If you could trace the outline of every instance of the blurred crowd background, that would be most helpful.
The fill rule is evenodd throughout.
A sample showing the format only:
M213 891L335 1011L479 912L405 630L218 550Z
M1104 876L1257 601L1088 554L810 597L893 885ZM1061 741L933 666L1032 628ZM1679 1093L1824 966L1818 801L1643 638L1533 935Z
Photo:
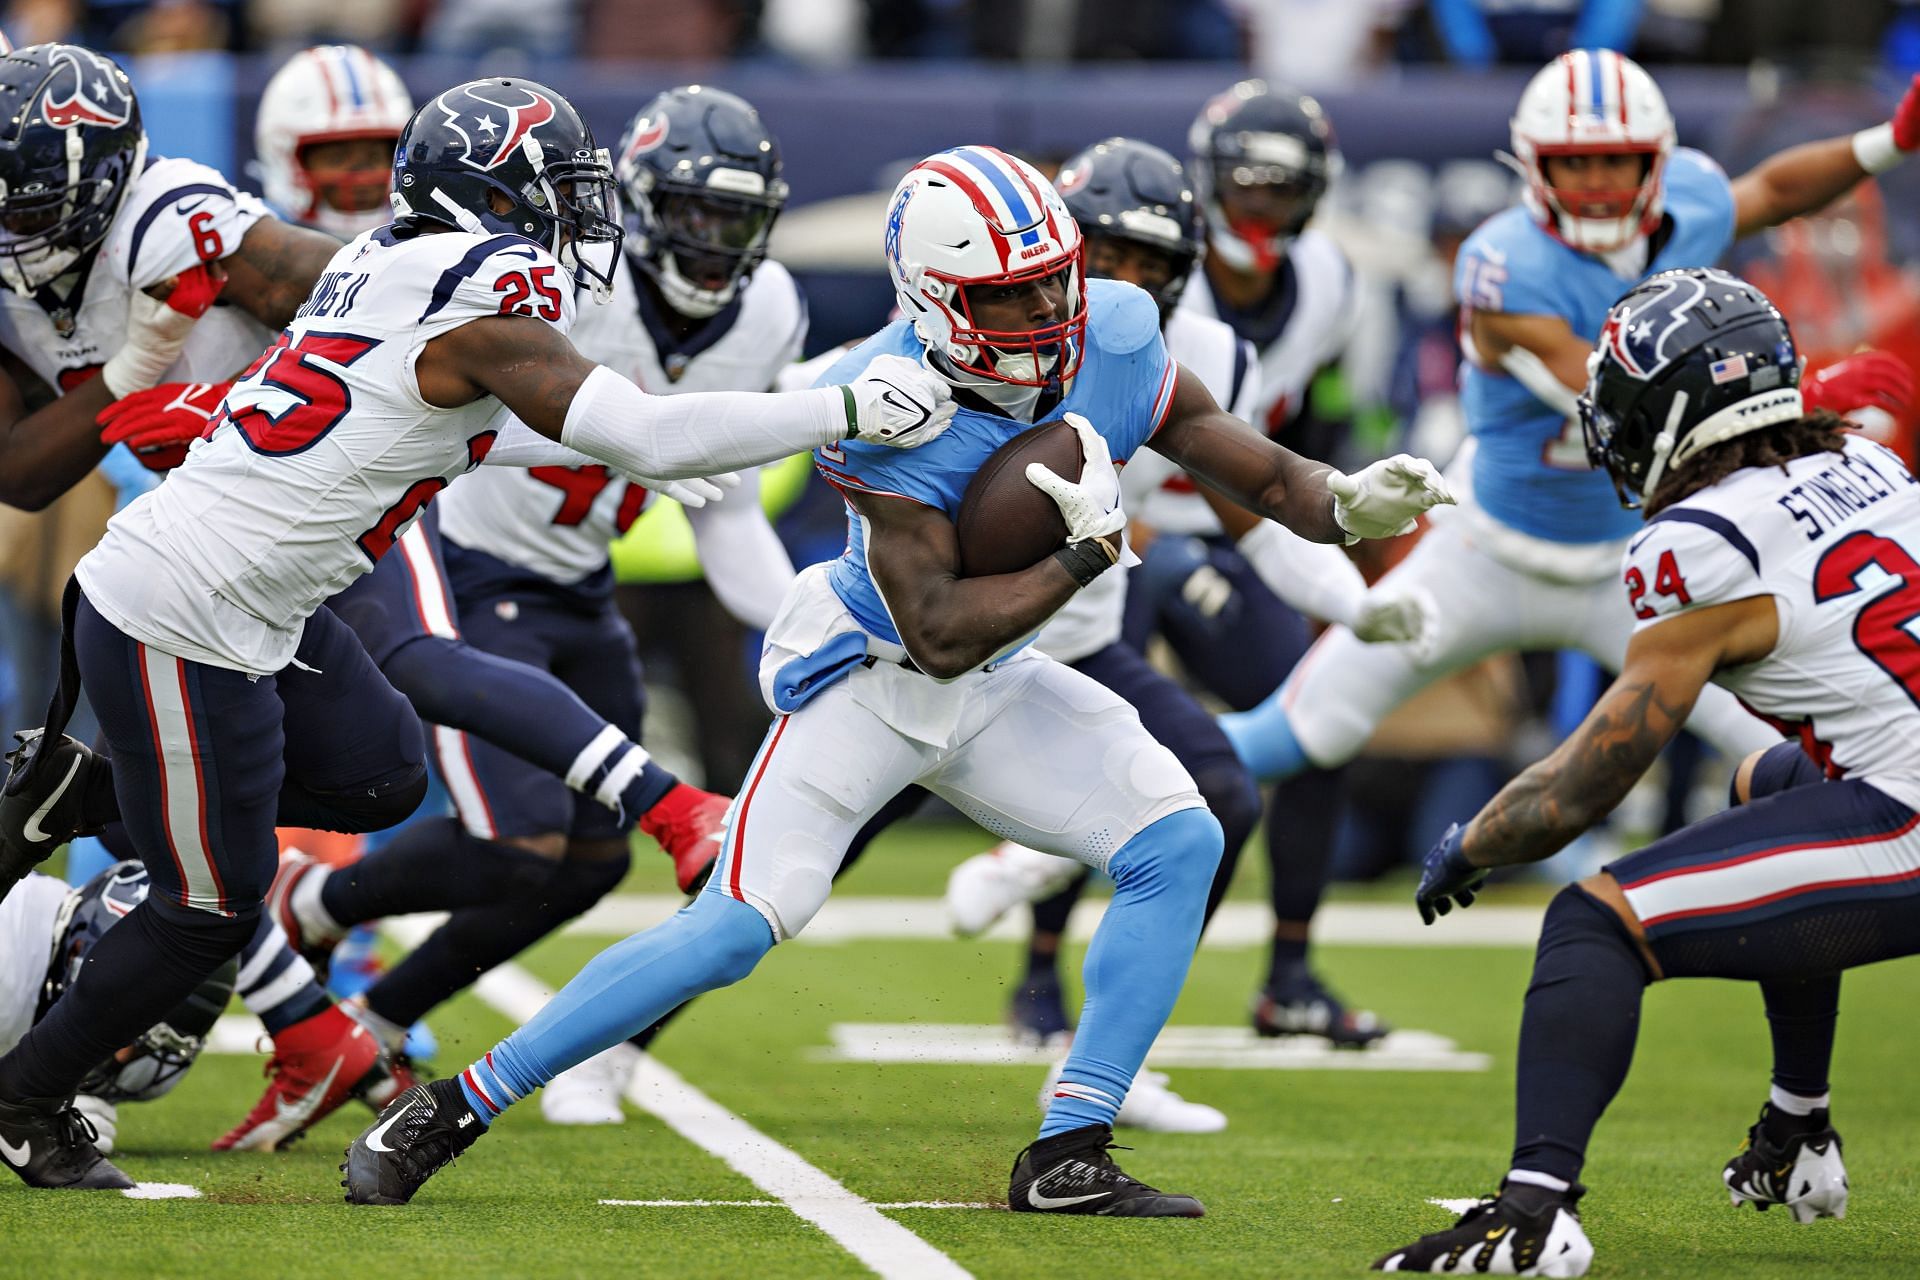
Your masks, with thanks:
M772 244L809 296L812 354L876 329L892 305L879 251L884 198L901 170L928 152L967 141L1000 145L1047 167L1100 137L1130 133L1184 155L1187 126L1207 98L1252 73L1317 94L1331 116L1346 162L1318 217L1346 250L1363 284L1362 317L1348 353L1312 389L1313 452L1346 468L1402 448L1445 462L1460 440L1450 262L1466 233L1516 198L1515 179L1494 160L1522 85L1538 64L1569 47L1615 47L1649 65L1674 109L1682 144L1706 149L1735 174L1783 146L1880 121L1920 61L1920 0L1035 0L15 0L0 19L15 44L67 38L114 54L134 75L155 152L199 158L250 187L253 108L278 61L307 43L361 42L394 62L418 98L481 72L529 74L566 92L604 141L658 89L699 79L753 101L782 143L792 196ZM1348 876L1370 876L1404 862L1577 722L1605 680L1586 660L1541 653L1489 661L1431 689L1387 722L1354 773L1338 861ZM767 721L747 674L759 638L740 632L701 584L683 519L669 508L643 520L615 560L649 665L649 744L691 779L724 791L737 785ZM1920 366L1920 175L1899 169L1832 210L1740 245L1735 263L1781 303L1815 361L1868 345L1891 348ZM0 510L0 732L39 723L54 662L57 596L69 570L130 490L104 474L45 514ZM1725 765L1687 738L1581 856L1592 858L1722 804ZM845 532L840 501L796 458L766 485L797 565L838 555ZM1405 549L1388 545L1362 566L1377 574Z

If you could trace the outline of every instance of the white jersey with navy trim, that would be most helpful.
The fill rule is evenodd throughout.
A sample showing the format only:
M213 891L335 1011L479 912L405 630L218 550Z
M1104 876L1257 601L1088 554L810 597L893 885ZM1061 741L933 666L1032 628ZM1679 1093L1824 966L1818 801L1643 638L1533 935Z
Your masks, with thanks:
M682 342L675 342L651 295L636 281L630 261L614 270L614 296L604 305L583 304L571 338L583 355L622 374L652 394L771 390L783 369L798 358L807 330L807 310L792 276L776 262L764 262L740 288L734 302ZM627 530L651 501L651 492L620 478L602 464L580 467L486 468L462 480L437 501L443 535L460 546L481 551L563 585L577 583L607 565L609 543Z
M1843 454L1822 453L1795 459L1784 468L1748 468L1659 512L1630 543L1622 572L1628 600L1642 629L1681 613L1759 595L1774 596L1781 630L1774 651L1758 662L1717 673L1713 679L1800 743L1829 776L1862 780L1920 810L1920 641L1913 629L1920 620L1920 486L1890 451L1859 436L1849 436Z
M71 890L63 881L38 873L30 873L0 903L0 1053L11 1049L33 1024L51 958L54 922Z
M419 393L413 364L428 341L476 319L507 313L540 318L565 333L574 319L574 283L545 249L518 236L444 232L402 237L389 226L361 236L336 253L292 324L230 391L210 432L158 489L138 499L111 520L105 537L77 568L90 600L119 630L167 654L251 673L272 673L293 658L307 616L384 556L433 496L481 462L510 413L492 396L450 409L429 405Z
M1176 310L1162 329L1168 352L1185 373L1197 377L1219 404L1243 418L1259 393L1260 375L1249 344L1237 337L1226 323L1192 312ZM1167 533L1219 531L1217 520L1179 466L1148 447L1137 451L1121 470L1122 509ZM1122 629L1126 595L1126 571L1116 566L1077 594L1046 624L1035 643L1041 651L1061 661L1073 663L1119 640ZM1187 508L1199 507L1198 520Z
M271 215L257 198L234 189L217 171L187 159L153 159L137 178L106 237L84 273L71 273L30 297L0 289L0 343L53 389L62 394L86 379L126 343L129 297L202 261L230 256L256 222ZM272 339L272 332L238 307L217 306L195 325L182 353L163 381L225 381L244 368Z
M1285 269L1274 297L1253 316L1226 317L1215 299L1203 268L1194 271L1177 309L1213 318L1228 318L1257 351L1261 375L1261 392L1245 417L1259 429L1276 434L1299 409L1316 374L1343 354L1357 320L1358 297L1352 268L1336 243L1327 235L1309 227L1288 243Z

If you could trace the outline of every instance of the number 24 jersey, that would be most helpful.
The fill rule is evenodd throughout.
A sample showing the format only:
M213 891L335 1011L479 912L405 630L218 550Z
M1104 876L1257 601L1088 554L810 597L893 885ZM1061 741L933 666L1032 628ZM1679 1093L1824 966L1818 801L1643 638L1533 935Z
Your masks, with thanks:
M1861 437L1849 436L1843 453L1826 452L1795 459L1785 468L1748 468L1657 513L1628 546L1623 573L1627 597L1642 629L1682 612L1760 595L1775 597L1780 638L1766 659L1717 673L1714 679L1791 737L1831 776L1864 780L1910 807L1920 810L1920 486L1892 452Z
M163 484L113 517L103 542L81 562L77 572L93 606L122 631L171 655L262 675L285 666L297 648L306 616L376 563L436 493L482 461L509 414L491 395L451 409L431 406L419 394L414 363L429 340L476 319L503 314L538 317L565 333L574 319L573 281L543 248L518 236L447 232L408 236L387 226L351 241L335 255L294 321L234 385L203 439Z

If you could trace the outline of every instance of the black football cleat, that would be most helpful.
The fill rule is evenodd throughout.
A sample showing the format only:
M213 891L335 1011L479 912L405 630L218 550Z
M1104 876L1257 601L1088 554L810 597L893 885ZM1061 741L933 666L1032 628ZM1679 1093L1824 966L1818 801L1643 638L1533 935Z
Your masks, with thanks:
M1375 1261L1373 1270L1445 1274L1483 1274L1550 1277L1584 1277L1593 1259L1593 1248L1584 1233L1575 1206L1586 1189L1576 1183L1567 1193L1533 1185L1503 1183L1499 1195L1485 1198L1461 1216L1452 1229L1428 1235Z
M406 1090L380 1113L374 1124L352 1142L340 1167L348 1204L403 1205L439 1170L467 1149L484 1132L486 1127L471 1109L456 1077L432 1081Z
M1776 1204L1785 1205L1796 1222L1809 1223L1820 1217L1845 1218L1850 1186L1841 1155L1842 1140L1830 1123L1826 1109L1815 1111L1798 1126L1806 1130L1776 1142L1768 1133L1771 1104L1766 1104L1738 1154L1726 1164L1722 1175L1735 1207L1751 1202L1761 1212ZM1803 1118L1793 1117L1786 1122L1790 1126Z
M42 731L35 729L14 734L20 745L7 753L8 773L0 792L0 900L32 870L75 835L96 833L119 814L112 787L112 772L109 760L68 735L44 749L30 776L27 765Z
M94 1146L98 1134L91 1122L74 1107L70 1098L0 1101L0 1160L28 1185L37 1188L88 1190L127 1190L136 1183L99 1153Z
M1264 1038L1304 1035L1322 1037L1336 1047L1364 1049L1386 1036L1391 1029L1370 1011L1349 1009L1304 963L1293 968L1282 982L1257 992L1252 1003L1251 1020L1256 1034Z
M1112 1129L1106 1125L1093 1125L1038 1140L1019 1154L1010 1178L1009 1206L1013 1211L1128 1217L1204 1217L1203 1204L1191 1196L1164 1193L1127 1175L1106 1152L1114 1147Z

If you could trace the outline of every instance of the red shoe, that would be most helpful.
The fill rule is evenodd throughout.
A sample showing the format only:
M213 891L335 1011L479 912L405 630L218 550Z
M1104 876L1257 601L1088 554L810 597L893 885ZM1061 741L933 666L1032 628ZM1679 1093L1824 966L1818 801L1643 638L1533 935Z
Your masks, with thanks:
M264 907L281 927L293 949L308 960L323 977L332 951L341 939L305 936L292 903L295 889L308 874L325 865L306 853L290 848L280 852L277 871L264 898Z
M344 1103L375 1076L382 1075L382 1054L376 1037L338 1005L282 1030L274 1039L274 1053L263 1071L271 1080L265 1093L239 1125L213 1143L213 1150L279 1150Z
M704 885L719 855L727 810L731 803L729 798L707 792L684 783L678 783L637 822L640 829L656 841L673 860L677 884L683 893L695 893Z

